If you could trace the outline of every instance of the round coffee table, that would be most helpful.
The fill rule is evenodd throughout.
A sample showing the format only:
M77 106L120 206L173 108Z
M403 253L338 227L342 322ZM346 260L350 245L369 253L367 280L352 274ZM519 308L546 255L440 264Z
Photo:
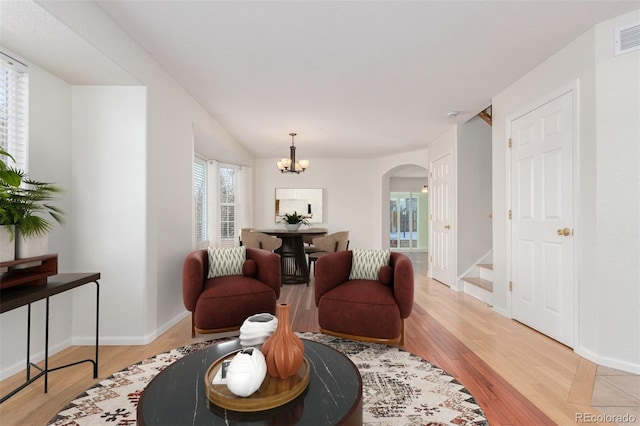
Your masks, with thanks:
M351 360L339 352L325 345L303 339L305 347L305 356L311 365L310 382L307 390L294 400L281 407L258 413L239 413L222 409L209 402L205 393L204 378L207 368L219 358L241 348L239 338L217 344L186 356L176 361L156 376L145 389L140 398L137 409L137 424L142 425L223 425L235 422L246 424L321 424L362 425L362 380L358 370Z

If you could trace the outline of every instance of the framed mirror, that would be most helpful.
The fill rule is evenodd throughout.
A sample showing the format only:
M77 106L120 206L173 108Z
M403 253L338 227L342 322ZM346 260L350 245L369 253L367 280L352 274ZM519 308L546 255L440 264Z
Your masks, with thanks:
M323 189L276 188L275 191L275 222L279 223L284 214L296 212L303 215L310 223L322 223L323 219L323 209L322 205L323 197Z

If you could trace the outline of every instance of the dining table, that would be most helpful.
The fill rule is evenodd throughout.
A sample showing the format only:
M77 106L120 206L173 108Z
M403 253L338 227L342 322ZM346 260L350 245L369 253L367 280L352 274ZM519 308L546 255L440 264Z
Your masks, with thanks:
M309 284L309 273L304 246L304 236L321 236L326 235L327 231L323 230L308 229L288 230L285 228L276 228L274 229L255 229L254 231L261 232L282 239L282 246L275 251L281 258L281 280L282 284Z

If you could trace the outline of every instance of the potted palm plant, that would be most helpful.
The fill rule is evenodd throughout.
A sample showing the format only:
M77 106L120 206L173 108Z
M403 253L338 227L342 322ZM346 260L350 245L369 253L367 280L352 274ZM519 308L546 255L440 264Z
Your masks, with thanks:
M15 255L18 259L46 254L47 250L47 234L53 227L52 220L62 225L64 221L64 211L50 203L63 191L59 187L50 183L42 182L27 178L24 172L20 170L9 168L3 163L0 167L4 173L0 173L0 225L8 231L11 240L15 239ZM12 159L8 154L0 152ZM11 228L15 226L15 232Z
M295 211L291 214L285 213L281 220L285 225L289 231L294 231L298 229L303 224L308 226L309 224L308 220L301 215L300 215Z

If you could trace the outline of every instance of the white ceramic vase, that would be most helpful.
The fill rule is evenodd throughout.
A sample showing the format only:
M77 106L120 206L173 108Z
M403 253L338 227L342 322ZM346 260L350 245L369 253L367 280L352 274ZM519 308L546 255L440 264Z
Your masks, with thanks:
M16 259L23 259L32 257L41 256L48 254L48 234L44 234L39 236L35 236L25 237L20 231L16 231Z
M16 244L12 235L12 232L5 226L0 226L0 262L4 262L11 261L15 260L15 248ZM14 230L13 235L15 235L15 226L12 226Z
M247 348L241 351L233 358L228 367L226 375L228 390L234 394L241 397L248 397L257 391L260 387L266 376L267 370L266 362L264 356L260 350L252 347L253 348Z

